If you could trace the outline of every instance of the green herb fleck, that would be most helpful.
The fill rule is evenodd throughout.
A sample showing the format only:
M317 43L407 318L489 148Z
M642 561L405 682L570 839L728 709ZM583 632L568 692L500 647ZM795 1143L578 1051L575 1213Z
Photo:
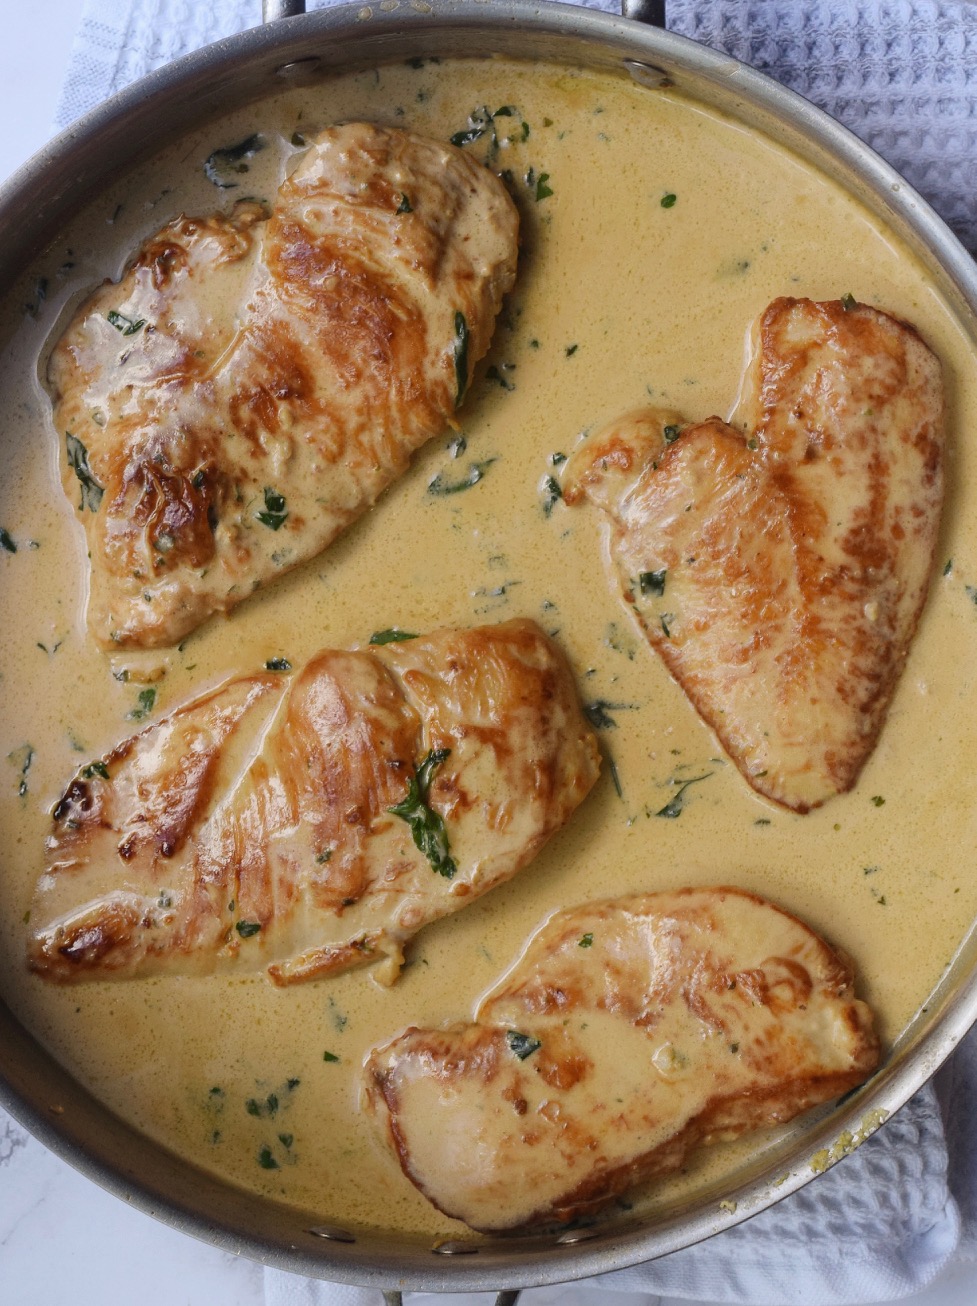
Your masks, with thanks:
M675 796L663 807L655 813L656 816L668 819L676 819L681 815L684 804L684 796L690 787L709 778L713 773L706 774L691 778L681 783Z
M260 134L253 134L236 145L217 149L210 154L203 165L203 169L208 179L218 188L225 189L236 187L239 183L230 179L230 174L244 174L250 169L246 161L264 147L264 142Z
M294 1135L287 1133L281 1133L277 1136L279 1141L287 1151L291 1150L294 1139Z
M493 113L485 106L478 107L469 115L468 126L450 137L451 143L457 147L462 148L485 138L486 152L485 161L490 167L494 162L503 144L526 142L530 133L529 125L523 119L511 133L500 137L497 119L522 118L518 110L513 105L503 105Z
M427 799L434 771L450 754L450 749L437 749L430 751L409 779L407 795L401 802L388 808L389 812L406 821L410 827L414 844L427 858L434 870L445 878L452 878L457 870L456 864L450 856L447 832L441 815L429 807Z
M17 545L6 529L0 527L0 547L7 552L12 554L17 552Z
M670 209L677 203L677 195L673 193L667 193L661 198L660 203L661 207L665 209Z
M466 394L469 382L469 328L464 314L459 309L454 315L454 335L452 344L456 385L455 407L460 406Z
M258 1163L263 1169L270 1170L274 1170L279 1168L279 1164L272 1153L271 1148L266 1145L261 1147L258 1154Z
M617 723L614 718L609 715L609 711L635 710L637 705L633 703L613 702L602 700L596 700L583 706L584 715L595 729L607 729L616 728Z
M88 764L82 768L80 774L82 778L87 779L97 776L105 780L109 780L109 773L107 767L104 762L97 760Z
M542 1044L539 1040L529 1035L511 1029L506 1031L506 1040L509 1048L520 1060L524 1060L541 1048Z
M151 686L140 691L138 697L138 705L126 714L126 720L140 720L146 717L154 708L156 699L156 689Z
M536 180L535 195L536 202L540 202L554 194L553 189L547 184L550 178L550 174L544 172L539 174Z
M944 577L950 574L953 568L953 558L947 560L942 573Z
M368 644L380 646L391 643L408 641L419 637L416 633L402 630L398 628L389 628L372 633Z
M271 1092L263 1102L255 1098L246 1099L245 1106L247 1113L257 1118L272 1117L277 1114L280 1104L277 1094Z
M490 458L478 463L471 463L467 475L456 481L449 481L445 479L443 473L439 472L428 485L427 489L430 494L440 497L462 492L479 483L483 478L487 469L496 459Z
M146 319L133 319L115 310L110 310L107 314L107 321L124 336L130 336L139 332L146 324Z
M669 424L663 427L663 438L667 444L674 443L678 438L681 432L680 426L675 424Z
M323 1061L329 1063L339 1063L341 1058L337 1055L329 1051L325 1051L323 1054Z
M28 792L27 776L35 756L35 751L28 742L8 754L8 759L19 772L20 777L18 785L18 795L23 798Z
M261 925L258 921L238 920L235 927L239 935L242 939L249 938L259 933L261 929Z
M87 450L83 442L69 432L66 435L66 449L69 466L73 469L81 485L81 496L79 510L97 511L104 493L104 488L95 478L89 465Z
M292 664L285 657L275 657L266 661L265 666L266 670L274 672L289 672L292 668Z
M294 131L291 137L291 143L294 147L299 148L306 146L306 138L298 131Z
M590 948L593 944L594 937L592 932L587 932L581 936L578 942L578 946L584 948Z
M569 358L573 356L577 351L580 346L576 343L569 346L565 347L565 356Z
M257 519L264 525L275 531L279 530L289 515L286 509L286 498L271 487L265 487L263 494L265 506L265 510L256 514Z
M841 296L840 301L843 308L846 312L853 310L857 307L857 301L851 293L846 293Z
M504 370L511 370L516 366L513 364L502 364L502 371L495 365L489 366L485 373L486 380L494 381L501 386L501 388L508 392L512 392L516 388L513 382L503 374Z
M413 212L413 207L407 195L402 192L399 204L396 210L397 214L405 214Z
M640 573L638 579L640 591L643 596L660 596L664 594L667 575L667 569Z
M871 799L872 804L876 807L882 807L885 803L885 798L880 795L874 795Z
M553 476L546 475L542 484L542 499L544 515L548 517L550 516L556 503L562 498L562 490L559 484Z

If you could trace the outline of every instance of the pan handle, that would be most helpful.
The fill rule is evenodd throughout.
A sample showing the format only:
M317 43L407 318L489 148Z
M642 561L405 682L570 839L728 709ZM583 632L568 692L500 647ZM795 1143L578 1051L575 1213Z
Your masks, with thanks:
M278 19L304 14L306 10L305 0L262 0L262 18L264 23L268 23Z
M624 17L659 27L666 28L666 0L621 0L621 10ZM262 0L263 22L268 23L279 19L303 14L306 10L305 0Z
M621 0L621 9L623 17L641 22L664 29L666 25L666 0Z
M495 1306L515 1306L522 1290L505 1290L499 1292L497 1296ZM384 1290L382 1295L386 1306L403 1306L403 1300L402 1293L397 1290Z

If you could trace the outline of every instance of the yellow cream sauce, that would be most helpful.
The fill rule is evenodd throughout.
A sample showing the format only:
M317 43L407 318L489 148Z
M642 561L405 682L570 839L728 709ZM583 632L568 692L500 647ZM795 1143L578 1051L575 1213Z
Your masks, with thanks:
M926 1002L977 913L977 711L977 442L977 361L958 323L896 240L840 189L780 148L671 90L648 90L608 76L499 62L429 63L345 76L211 124L103 195L44 258L12 301L16 329L1 358L4 434L0 521L17 552L0 551L4 614L0 678L0 987L11 1008L96 1096L144 1132L230 1181L307 1208L325 1220L436 1234L459 1230L418 1195L377 1141L360 1106L358 1071L367 1048L405 1027L465 1018L552 910L600 897L721 882L756 890L799 915L851 955L889 1047ZM138 242L180 211L204 214L250 195L269 199L308 134L337 120L364 118L448 138L482 106L515 110L492 120L500 142L495 167L511 171L524 222L520 277L459 417L460 436L431 441L406 475L335 546L168 652L109 658L85 634L86 563L82 533L58 480L60 445L42 382L47 349L86 290L119 272ZM363 971L281 992L261 975L50 986L26 973L24 944L52 806L75 771L139 727L139 689L155 676L154 719L205 688L284 656L296 667L321 647L363 644L375 630L491 622L518 615L535 618L568 652L585 704L603 706L603 778L565 830L512 882L417 937L399 983L383 990ZM847 293L913 321L944 362L949 406L949 496L931 595L883 734L854 791L803 817L777 809L751 792L640 636L613 589L597 513L549 501L560 463L587 431L646 401L678 407L690 420L731 413L737 400L749 324L779 294L833 299ZM257 129L265 142L232 189L216 190L202 168L213 149L235 144ZM433 495L430 482L462 483L476 465L482 478L457 494ZM660 815L684 780L695 778L676 818ZM655 1189L660 1203L692 1181L678 1177ZM743 1154L714 1148L713 1170ZM484 158L490 134L466 147Z

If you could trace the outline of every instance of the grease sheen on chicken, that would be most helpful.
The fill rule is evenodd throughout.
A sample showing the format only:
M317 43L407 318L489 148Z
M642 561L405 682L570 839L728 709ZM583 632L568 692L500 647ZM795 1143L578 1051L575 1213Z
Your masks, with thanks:
M105 284L79 308L51 355L49 374L65 489L86 529L91 560L90 629L102 646L152 646L176 642L214 612L228 610L265 582L321 551L407 467L411 453L450 424L478 359L486 352L503 296L515 280L518 226L516 210L499 178L454 147L391 129L356 122L321 132L278 193L270 212L257 202L240 202L228 214L176 218L146 242L118 284Z
M637 1184L681 1166L690 1148L783 1122L860 1084L877 1065L879 1046L868 1007L854 997L848 962L796 918L744 890L720 888L658 893L595 903L556 913L537 934L508 975L482 1001L471 1023L436 1030L411 1028L371 1054L365 1069L368 1101L405 1174L439 1209L479 1230L499 1231L584 1218Z
M624 594L650 641L754 790L801 813L850 788L875 745L923 607L933 566L943 497L943 395L940 364L912 327L863 304L779 299L761 315L741 431L715 417L690 425L678 413L650 408L628 414L583 444L568 463L563 496L570 505L589 497L611 517L611 556Z
M495 627L449 630L365 650L324 650L293 678L271 672L239 679L185 706L80 770L58 803L32 915L28 962L43 977L62 982L169 972L199 974L230 966L267 972L281 986L368 964L381 982L393 982L403 961L403 944L425 924L458 910L521 869L567 820L598 778L599 758L595 737L582 715L570 671L559 649L529 620L516 620Z

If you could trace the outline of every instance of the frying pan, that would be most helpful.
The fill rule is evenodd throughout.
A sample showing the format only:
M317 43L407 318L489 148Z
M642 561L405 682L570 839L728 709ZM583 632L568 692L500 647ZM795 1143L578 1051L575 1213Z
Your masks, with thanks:
M664 6L651 0L624 0L625 17L525 0L389 0L381 6L342 6L304 15L304 0L265 0L265 24L190 55L125 90L57 138L18 172L0 192L0 295L4 294L71 217L122 170L148 157L177 135L219 114L333 71L422 56L503 55L624 73L643 85L671 84L795 152L852 194L902 239L965 327L977 351L977 266L931 209L889 167L855 137L805 101L737 61L660 29ZM718 1188L707 1187L650 1224L632 1216L555 1235L426 1243L365 1229L324 1226L310 1213L237 1189L158 1146L111 1113L57 1063L0 1001L0 1100L10 1113L54 1151L104 1187L178 1228L223 1248L296 1273L383 1289L392 1298L405 1289L478 1291L547 1284L621 1269L701 1241L795 1190L812 1177L809 1156L896 1110L933 1074L977 1017L977 931L970 930L937 989L871 1082L840 1104L786 1130L780 1141Z

